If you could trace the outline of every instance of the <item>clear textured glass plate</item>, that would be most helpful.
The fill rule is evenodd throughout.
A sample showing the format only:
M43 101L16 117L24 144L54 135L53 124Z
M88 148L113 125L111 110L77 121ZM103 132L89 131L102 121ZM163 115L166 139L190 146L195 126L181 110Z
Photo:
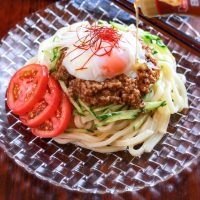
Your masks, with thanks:
M154 27L148 26L141 22L140 25L142 28L160 36L172 51L177 60L178 68L178 72L185 74L187 79L186 85L189 99L189 109L183 111L172 116L170 122L167 132L164 137L154 149L151 153L145 154L140 157L133 157L126 151L109 154L102 154L90 151L71 144L63 145L59 145L49 139L41 139L32 135L27 128L21 123L17 117L10 112L6 106L5 94L11 76L30 58L36 54L39 43L56 32L56 30L64 26L68 23L72 23L83 20L93 21L97 19L112 20L127 24L135 23L135 18L121 9L109 0L75 0L73 1L61 1L57 2L43 11L39 11L28 17L22 22L16 25L1 42L0 51L0 145L17 163L25 168L29 172L34 174L42 179L71 190L95 193L116 193L128 191L134 191L145 187L152 186L159 182L161 182L178 173L200 156L200 149L200 86L200 70L199 57L195 56L190 50L184 48L178 43L171 38L156 31Z

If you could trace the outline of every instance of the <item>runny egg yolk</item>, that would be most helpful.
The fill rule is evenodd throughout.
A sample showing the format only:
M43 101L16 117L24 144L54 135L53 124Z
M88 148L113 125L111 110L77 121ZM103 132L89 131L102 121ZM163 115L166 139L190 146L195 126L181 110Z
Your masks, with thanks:
M105 78L111 78L115 76L119 75L126 71L129 60L127 54L123 55L123 57L118 55L119 54L112 54L109 56L104 56L101 67L102 73Z

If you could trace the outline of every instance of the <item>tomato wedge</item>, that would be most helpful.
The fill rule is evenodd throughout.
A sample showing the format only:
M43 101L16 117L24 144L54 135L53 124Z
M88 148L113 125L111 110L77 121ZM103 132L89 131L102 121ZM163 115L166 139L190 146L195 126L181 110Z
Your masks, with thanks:
M61 96L62 94L61 89L58 84L56 80L54 80L54 78L50 76L49 79L47 87L46 92L41 100L37 103L36 103L31 111L26 113L25 115L21 115L20 118L22 122L26 125L30 127L35 127L41 124L46 120L52 116L57 109L60 102Z
M30 111L33 107L40 99L44 94L47 86L48 80L48 71L47 67L42 65L36 64L32 64L25 66L16 72L12 78L11 78L7 92L7 104L9 108L14 112L12 113L18 114L20 115Z
M58 108L52 117L47 120L36 128L31 128L32 133L37 136L45 138L49 138L54 137L64 132L65 128L66 129L70 122L71 114L71 105L67 96L63 93L62 97L61 102Z

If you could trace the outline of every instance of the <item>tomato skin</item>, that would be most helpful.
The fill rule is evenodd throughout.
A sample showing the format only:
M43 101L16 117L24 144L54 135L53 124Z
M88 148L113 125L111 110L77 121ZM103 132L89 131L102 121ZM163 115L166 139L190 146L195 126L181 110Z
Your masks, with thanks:
M67 96L63 93L62 95L62 99L59 107L52 117L47 120L41 125L36 128L31 128L32 133L37 136L44 138L50 138L54 137L63 133L64 131L68 126L70 122L71 114L71 104ZM57 116L57 112L60 108L61 112L61 114L58 120ZM49 123L53 126L50 128L46 127L45 123L46 124L48 125Z
M62 94L61 89L59 85L55 79L53 77L49 76L49 79L47 88L43 98L39 102L35 104L32 110L24 115L22 115L21 114L20 119L23 123L24 124L30 127L36 127L43 123L46 120L52 116L57 109L59 105ZM32 116L30 120L30 115L33 115L33 118Z
M47 86L48 80L48 71L47 67L42 65L36 64L31 64L26 66L25 66L16 72L10 81L7 92L7 104L14 114L22 115L23 114L30 111L33 107L40 99L44 94ZM28 72L32 73L31 75L29 74L25 74ZM33 73L38 72L35 74Z

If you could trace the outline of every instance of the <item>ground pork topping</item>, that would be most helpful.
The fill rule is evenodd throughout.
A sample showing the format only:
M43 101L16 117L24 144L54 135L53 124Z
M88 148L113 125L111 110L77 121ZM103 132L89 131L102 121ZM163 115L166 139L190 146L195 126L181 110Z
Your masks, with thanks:
M155 83L159 77L159 71L157 66L156 68L156 60L152 56L151 51L147 46L146 48L142 47L146 50L146 61L151 63L152 68L147 65L145 69L143 68L137 70L137 78L131 78L124 74L122 74L113 78L106 80L102 82L92 81L79 79L74 77L70 75L62 64L63 57L63 53L57 63L57 68L55 72L51 74L57 79L63 80L68 88L69 95L74 98L79 98L86 103L91 106L99 106L113 104L122 104L129 105L135 108L140 108L144 106L143 100L143 96L149 92L151 85Z
M137 86L137 81L126 76L126 75L122 74L114 78L105 80L104 82L89 81L78 79L73 79L69 84L69 94L74 97L78 97L90 105L106 105L114 103L117 104L126 104L131 105L135 107L142 107L141 95L139 90Z

